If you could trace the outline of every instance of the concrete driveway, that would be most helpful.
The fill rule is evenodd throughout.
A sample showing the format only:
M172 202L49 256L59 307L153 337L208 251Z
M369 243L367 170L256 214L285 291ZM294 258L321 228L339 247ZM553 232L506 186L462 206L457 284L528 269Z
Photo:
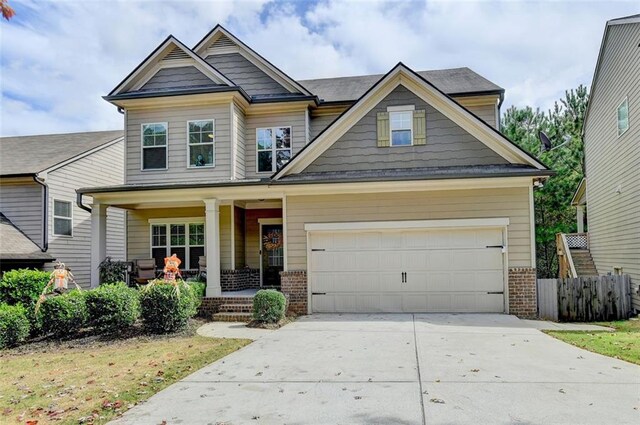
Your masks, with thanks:
M393 315L316 315L303 318L202 369L154 396L147 402L127 412L117 424L205 424L597 424L640 424L640 367L585 351L553 339L510 315Z

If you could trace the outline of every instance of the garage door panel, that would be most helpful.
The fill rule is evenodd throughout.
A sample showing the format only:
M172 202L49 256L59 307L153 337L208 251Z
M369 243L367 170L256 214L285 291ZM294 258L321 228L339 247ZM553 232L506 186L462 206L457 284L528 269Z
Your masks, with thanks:
M325 295L312 295L312 309L319 312L504 312L504 275L503 254L501 248L486 248L502 245L502 229L475 229L455 230L443 230L355 232L338 232L311 236L310 280L313 293L320 293Z

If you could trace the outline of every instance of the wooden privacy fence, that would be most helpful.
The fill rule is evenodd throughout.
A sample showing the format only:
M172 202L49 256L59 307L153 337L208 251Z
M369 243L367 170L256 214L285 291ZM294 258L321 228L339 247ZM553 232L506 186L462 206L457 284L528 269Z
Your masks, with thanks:
M537 279L538 309L540 318L557 321L601 321L627 319L631 309L630 286L630 275L614 275L610 276L601 276L555 279Z

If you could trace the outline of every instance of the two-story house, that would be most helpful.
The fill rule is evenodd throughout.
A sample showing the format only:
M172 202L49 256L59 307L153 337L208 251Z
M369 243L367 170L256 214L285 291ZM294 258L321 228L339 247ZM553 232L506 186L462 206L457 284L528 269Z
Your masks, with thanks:
M41 268L51 270L55 261L61 261L70 269L79 285L83 287L90 287L91 217L89 212L80 208L76 203L76 189L88 185L111 185L124 183L124 139L121 131L111 131L25 136L0 138L0 272L17 268ZM106 254L116 259L125 259L124 211L115 207L109 209L107 221Z
M631 293L632 307L640 312L640 186L638 182L640 178L640 14L607 21L591 87L590 99L583 129L585 164L585 178L577 189L572 204L577 207L578 235L566 235L568 245L567 254L571 267L567 267L567 274L582 275L587 274L628 274L631 279ZM583 258L592 259L591 273L581 271Z
M170 35L105 98L124 112L126 155L125 184L79 189L79 205L91 204L93 233L92 261L95 266L106 256L105 210L112 205L127 210L127 260L155 258L160 267L165 256L176 253L186 269L197 269L200 256L207 259L207 303L221 303L229 291L276 286L289 297L290 309L299 313L328 312L508 312L525 316L536 315L533 185L551 174L544 165L512 143L497 130L503 89L467 68L417 72L400 63L383 75L296 81L219 25L191 49Z

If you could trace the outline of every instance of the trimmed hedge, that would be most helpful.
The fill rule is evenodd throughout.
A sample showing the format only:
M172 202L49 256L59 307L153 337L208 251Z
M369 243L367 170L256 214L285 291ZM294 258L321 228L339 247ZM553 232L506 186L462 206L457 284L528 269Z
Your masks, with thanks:
M26 309L21 305L12 306L7 304L0 304L0 349L14 346L24 341L29 336L30 328L30 324L26 313Z
M138 318L140 314L140 310L139 295L137 290L128 287L122 282L111 284L104 284L94 289L84 293L85 300L90 324L94 326L98 332L114 332L132 326Z
M191 286L181 281L177 287L171 284L161 283L149 284L140 291L141 316L146 330L153 333L166 333L178 331L184 328L187 324L190 318L196 314L198 302Z
M286 299L283 293L269 288L268 290L259 290L253 298L253 317L255 320L267 323L277 323L285 317Z
M50 279L50 272L28 269L18 269L5 272L0 281L0 303L5 303L11 305L21 304L26 309L25 313L30 323L32 333L38 330L39 326L35 313L35 305L39 297Z
M87 324L88 316L87 307L85 301L85 294L78 290L73 290L63 295L51 296L44 300L40 307L38 314L38 318L41 322L42 332L45 334L51 334L55 337L63 337L71 334L77 331Z
M193 291L195 297L196 303L196 308L199 307L202 301L206 294L206 283L204 283L196 281L191 281L193 282L188 282L189 285Z

